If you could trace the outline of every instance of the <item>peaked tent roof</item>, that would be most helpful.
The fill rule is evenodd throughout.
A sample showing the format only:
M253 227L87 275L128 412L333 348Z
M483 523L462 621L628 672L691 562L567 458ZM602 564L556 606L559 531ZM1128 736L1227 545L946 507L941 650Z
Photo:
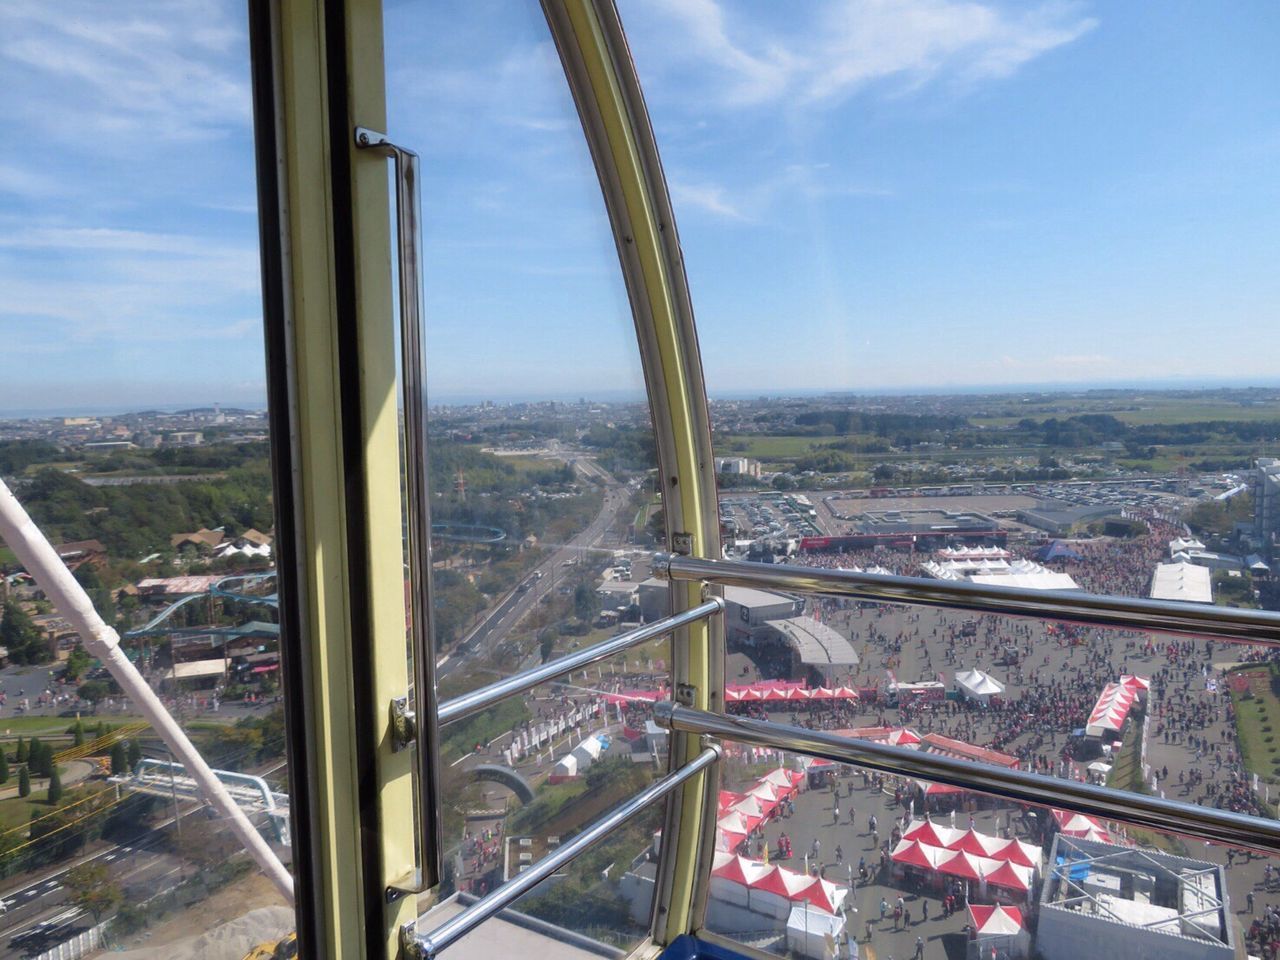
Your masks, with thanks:
M1020 909L1001 905L989 905L969 904L968 909L973 926L978 936L1016 935L1023 928L1023 917Z
M1021 892L1029 890L1031 885L1030 868L1026 867L1018 867L1008 861L1003 861L996 869L986 872L983 879L989 884Z
M961 835L961 831L942 825L936 824L929 820L921 819L911 823L902 835L904 839L915 840L936 847L946 847Z
M984 671L976 669L957 672L954 677L956 683L962 687L973 696L988 696L1002 694L1005 689L1005 685Z

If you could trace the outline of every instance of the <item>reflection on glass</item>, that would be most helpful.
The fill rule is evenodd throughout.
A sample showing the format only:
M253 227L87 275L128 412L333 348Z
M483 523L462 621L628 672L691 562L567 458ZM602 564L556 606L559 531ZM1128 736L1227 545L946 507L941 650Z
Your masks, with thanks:
M448 948L459 956L516 956L621 957L647 937L653 908L655 872L663 807L658 805L642 813L570 862L567 867L543 881L505 910ZM534 837L514 835L498 840L496 856L509 874L516 874L548 851L547 841ZM419 931L428 932L476 900L475 894L464 891L448 894L419 920ZM549 841L552 850L567 836Z
M780 752L729 744L725 768L707 918L708 929L779 955L857 956L873 950L876 956L1071 957L1102 947L1148 957L1183 951L1199 956L1231 956L1241 944L1257 950L1276 934L1267 901L1277 879L1270 859L1239 850L1141 830L1064 811L1010 803L979 794Z
M280 632L273 558L274 521L268 448L246 16L244 4L150 7L88 3L51 12L40 5L6 5L0 15L1 118L7 129L25 131L0 145L0 473L70 567L143 675L280 859L289 865L292 850L280 682ZM0 543L0 900L0 956L32 956L70 948L69 941L179 955L197 933L210 932L212 955L237 960L258 943L273 944L294 928L293 909L254 865L138 710Z
M424 183L424 271L435 635L443 697L466 690L637 620L634 593L649 571L639 555L652 541L654 445L631 319L596 175L550 35L536 4L409 3L390 7L386 19L389 118L399 140L422 154Z
M740 556L887 569L902 574L1280 609L1275 577L1280 403L1273 356L1253 350L1273 326L1276 194L1268 152L1242 146L1269 138L1262 102L1279 77L1263 36L1275 39L1274 17L1243 9L1229 19L1185 7L1155 31L1149 17L1095 3L909 2L893 5L818 2L798 13L767 5L627 3L619 4L665 164L698 318L722 490L731 490L724 530ZM942 550L1007 549L981 567ZM1190 107L1205 95L1231 103L1225 114Z
M507 700L485 711L445 726L441 729L443 816L447 860L441 894L482 894L550 852L668 769L667 733L651 723L653 702L669 696L669 641L660 639ZM654 838L649 836L626 855L637 858Z

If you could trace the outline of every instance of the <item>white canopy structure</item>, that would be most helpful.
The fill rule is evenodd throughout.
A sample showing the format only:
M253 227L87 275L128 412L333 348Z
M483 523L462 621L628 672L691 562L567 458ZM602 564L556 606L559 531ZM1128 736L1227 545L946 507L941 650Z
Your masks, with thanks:
M828 960L838 955L837 946L846 924L843 915L833 915L810 905L807 900L792 905L786 922L786 942L789 951L812 960Z
M989 702L991 697L1001 695L1005 689L1005 685L987 673L976 668L965 671L957 672L955 676L955 684L966 697L984 704Z
M816 666L850 666L859 664L859 657L850 641L831 627L811 617L800 616L769 621L768 625L779 631L796 651L803 663Z
M1080 588L1069 574L1053 571L1030 560L1020 559L1009 561L998 558L985 559L930 561L921 564L922 571L932 578L952 581L963 580L995 586L1009 586L1027 589L1051 589L1072 590Z
M1104 689L1091 713L1085 728L1085 736L1098 737L1106 735L1113 737L1120 732L1137 696L1134 688L1118 683L1109 683Z
M1153 575L1150 595L1152 599L1172 600L1201 603L1212 603L1211 571L1205 567L1186 562L1158 564Z
M1194 550L1204 551L1206 548L1205 544L1197 539L1193 538L1183 538L1179 537L1169 542L1169 549L1171 557L1179 553L1185 553Z

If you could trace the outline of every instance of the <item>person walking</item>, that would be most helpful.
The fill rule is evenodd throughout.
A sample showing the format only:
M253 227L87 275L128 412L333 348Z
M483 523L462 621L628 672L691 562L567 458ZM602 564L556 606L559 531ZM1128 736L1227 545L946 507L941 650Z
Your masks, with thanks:
M915 949L914 960L923 960L924 948L924 943L922 937L918 936L915 943Z

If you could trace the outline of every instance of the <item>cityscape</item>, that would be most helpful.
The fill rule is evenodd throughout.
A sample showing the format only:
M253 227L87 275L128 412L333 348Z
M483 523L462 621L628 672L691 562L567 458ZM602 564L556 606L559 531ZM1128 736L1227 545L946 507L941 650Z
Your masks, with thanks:
M1215 389L730 398L711 402L724 556L743 560L1278 610L1273 570L1280 533L1280 389ZM1280 758L1265 732L1280 715L1276 659L1259 651L1148 634L726 588L728 711L1273 817ZM708 925L767 950L821 956L788 925L798 902L816 930L869 955L907 955L917 939L963 953L979 917L1009 953L1069 954L1110 930L1129 930L1142 956L1178 943L1228 952L1261 936L1272 871L1260 860L1087 818L993 802L978 795L728 744ZM290 851L266 411L216 405L175 411L0 420L0 474L48 535L146 677L227 782L246 783L238 799L286 862ZM12 556L2 551L4 669L0 669L0 838L7 953L26 957L94 929L121 943L205 915L231 917L275 898L227 836L213 837L193 783ZM667 585L649 573L664 530L647 405L584 399L437 405L430 409L434 625L442 699L665 616ZM665 768L667 734L652 723L652 703L669 696L669 648L660 640L443 728L448 864L445 893L484 893ZM649 816L623 831L521 909L619 944L647 923L660 822ZM197 891L182 877L199 863Z

